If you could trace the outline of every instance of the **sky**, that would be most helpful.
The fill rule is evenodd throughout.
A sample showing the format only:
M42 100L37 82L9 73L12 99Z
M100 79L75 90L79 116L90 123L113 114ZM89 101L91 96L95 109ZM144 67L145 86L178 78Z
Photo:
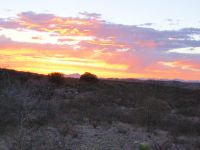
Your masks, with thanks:
M149 1L145 0L83 0L41 0L27 1L7 0L1 2L0 9L0 67L13 69L23 71L27 71L45 74L53 72L60 72L67 74L90 72L97 74L98 77L113 78L138 78L194 80L200 80L200 14L199 12L200 0L153 0Z

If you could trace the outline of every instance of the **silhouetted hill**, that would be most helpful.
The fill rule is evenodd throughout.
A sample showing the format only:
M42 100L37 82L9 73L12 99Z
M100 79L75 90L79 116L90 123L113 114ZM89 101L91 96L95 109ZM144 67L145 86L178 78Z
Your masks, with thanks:
M183 81L179 80L157 80L153 79L155 80L151 79L130 79L132 78L126 79L110 78L109 78L106 80L117 81L127 82L140 83L153 84L164 85L162 86L177 87L181 88L194 89L200 89L200 81L185 81L181 80Z
M109 79L102 79L98 82L84 82L76 78L62 78L61 82L54 83L55 80L49 80L49 76L25 72L21 72L5 69L0 69L0 150L78 150L76 149L85 150L117 150L142 150L141 148L156 150L175 150L179 149L184 150L189 149L198 150L200 146L200 94L199 83L188 83L176 81L164 81L128 79L129 80ZM56 81L59 80L59 76L57 76Z

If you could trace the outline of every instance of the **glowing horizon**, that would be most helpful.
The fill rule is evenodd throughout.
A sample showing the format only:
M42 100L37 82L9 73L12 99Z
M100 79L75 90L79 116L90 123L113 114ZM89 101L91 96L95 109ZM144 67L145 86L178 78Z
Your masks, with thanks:
M163 28L159 29L151 23L146 23L138 25L129 25L121 20L118 24L107 20L102 15L97 13L81 12L77 16L69 15L64 16L47 12L25 11L21 7L21 11L11 17L9 16L0 16L0 67L43 74L47 74L53 72L60 72L67 74L90 72L95 74L100 77L107 78L138 78L169 79L192 80L200 80L200 26L181 26L176 29ZM173 23L169 18L168 22Z

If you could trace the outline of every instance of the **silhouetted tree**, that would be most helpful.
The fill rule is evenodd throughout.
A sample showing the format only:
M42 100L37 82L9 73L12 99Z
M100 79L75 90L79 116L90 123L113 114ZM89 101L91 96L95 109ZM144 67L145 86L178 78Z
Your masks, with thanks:
M58 72L54 72L49 74L48 75L48 79L49 81L58 85L64 84L63 83L65 79L64 74Z
M87 72L85 72L85 73L81 75L80 80L81 81L93 83L97 83L99 81L97 76L94 74Z

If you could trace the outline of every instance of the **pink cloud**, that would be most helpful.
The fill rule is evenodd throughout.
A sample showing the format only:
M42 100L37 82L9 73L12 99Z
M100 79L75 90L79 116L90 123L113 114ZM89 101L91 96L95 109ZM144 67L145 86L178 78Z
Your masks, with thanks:
M0 54L1 58L8 56L9 52L14 51L27 50L27 53L19 54L22 56L29 56L33 58L52 57L57 61L55 57L60 59L67 58L77 58L77 61L81 59L88 59L99 61L102 66L106 67L105 65L116 65L120 68L120 64L123 66L121 71L126 75L140 74L143 77L153 77L157 78L158 76L162 78L183 78L183 73L192 75L187 79L200 79L196 74L200 73L199 68L200 62L199 55L189 55L177 53L167 53L168 50L172 49L188 47L200 47L200 41L196 41L189 39L191 33L200 34L200 29L196 29L190 28L177 31L158 31L154 29L125 25L111 23L101 19L101 15L99 14L85 12L81 13L82 17L60 17L53 14L39 14L32 12L25 12L18 14L17 18L8 18L0 19L0 32L6 29L16 30L21 31L25 30L41 32L56 38L58 43L48 44L21 42L14 41L6 37L7 35L3 34L0 38L0 52L7 51L7 55ZM46 40L39 36L32 36L32 40ZM71 45L66 42L77 42ZM171 38L178 39L183 39L181 40L170 40Z

